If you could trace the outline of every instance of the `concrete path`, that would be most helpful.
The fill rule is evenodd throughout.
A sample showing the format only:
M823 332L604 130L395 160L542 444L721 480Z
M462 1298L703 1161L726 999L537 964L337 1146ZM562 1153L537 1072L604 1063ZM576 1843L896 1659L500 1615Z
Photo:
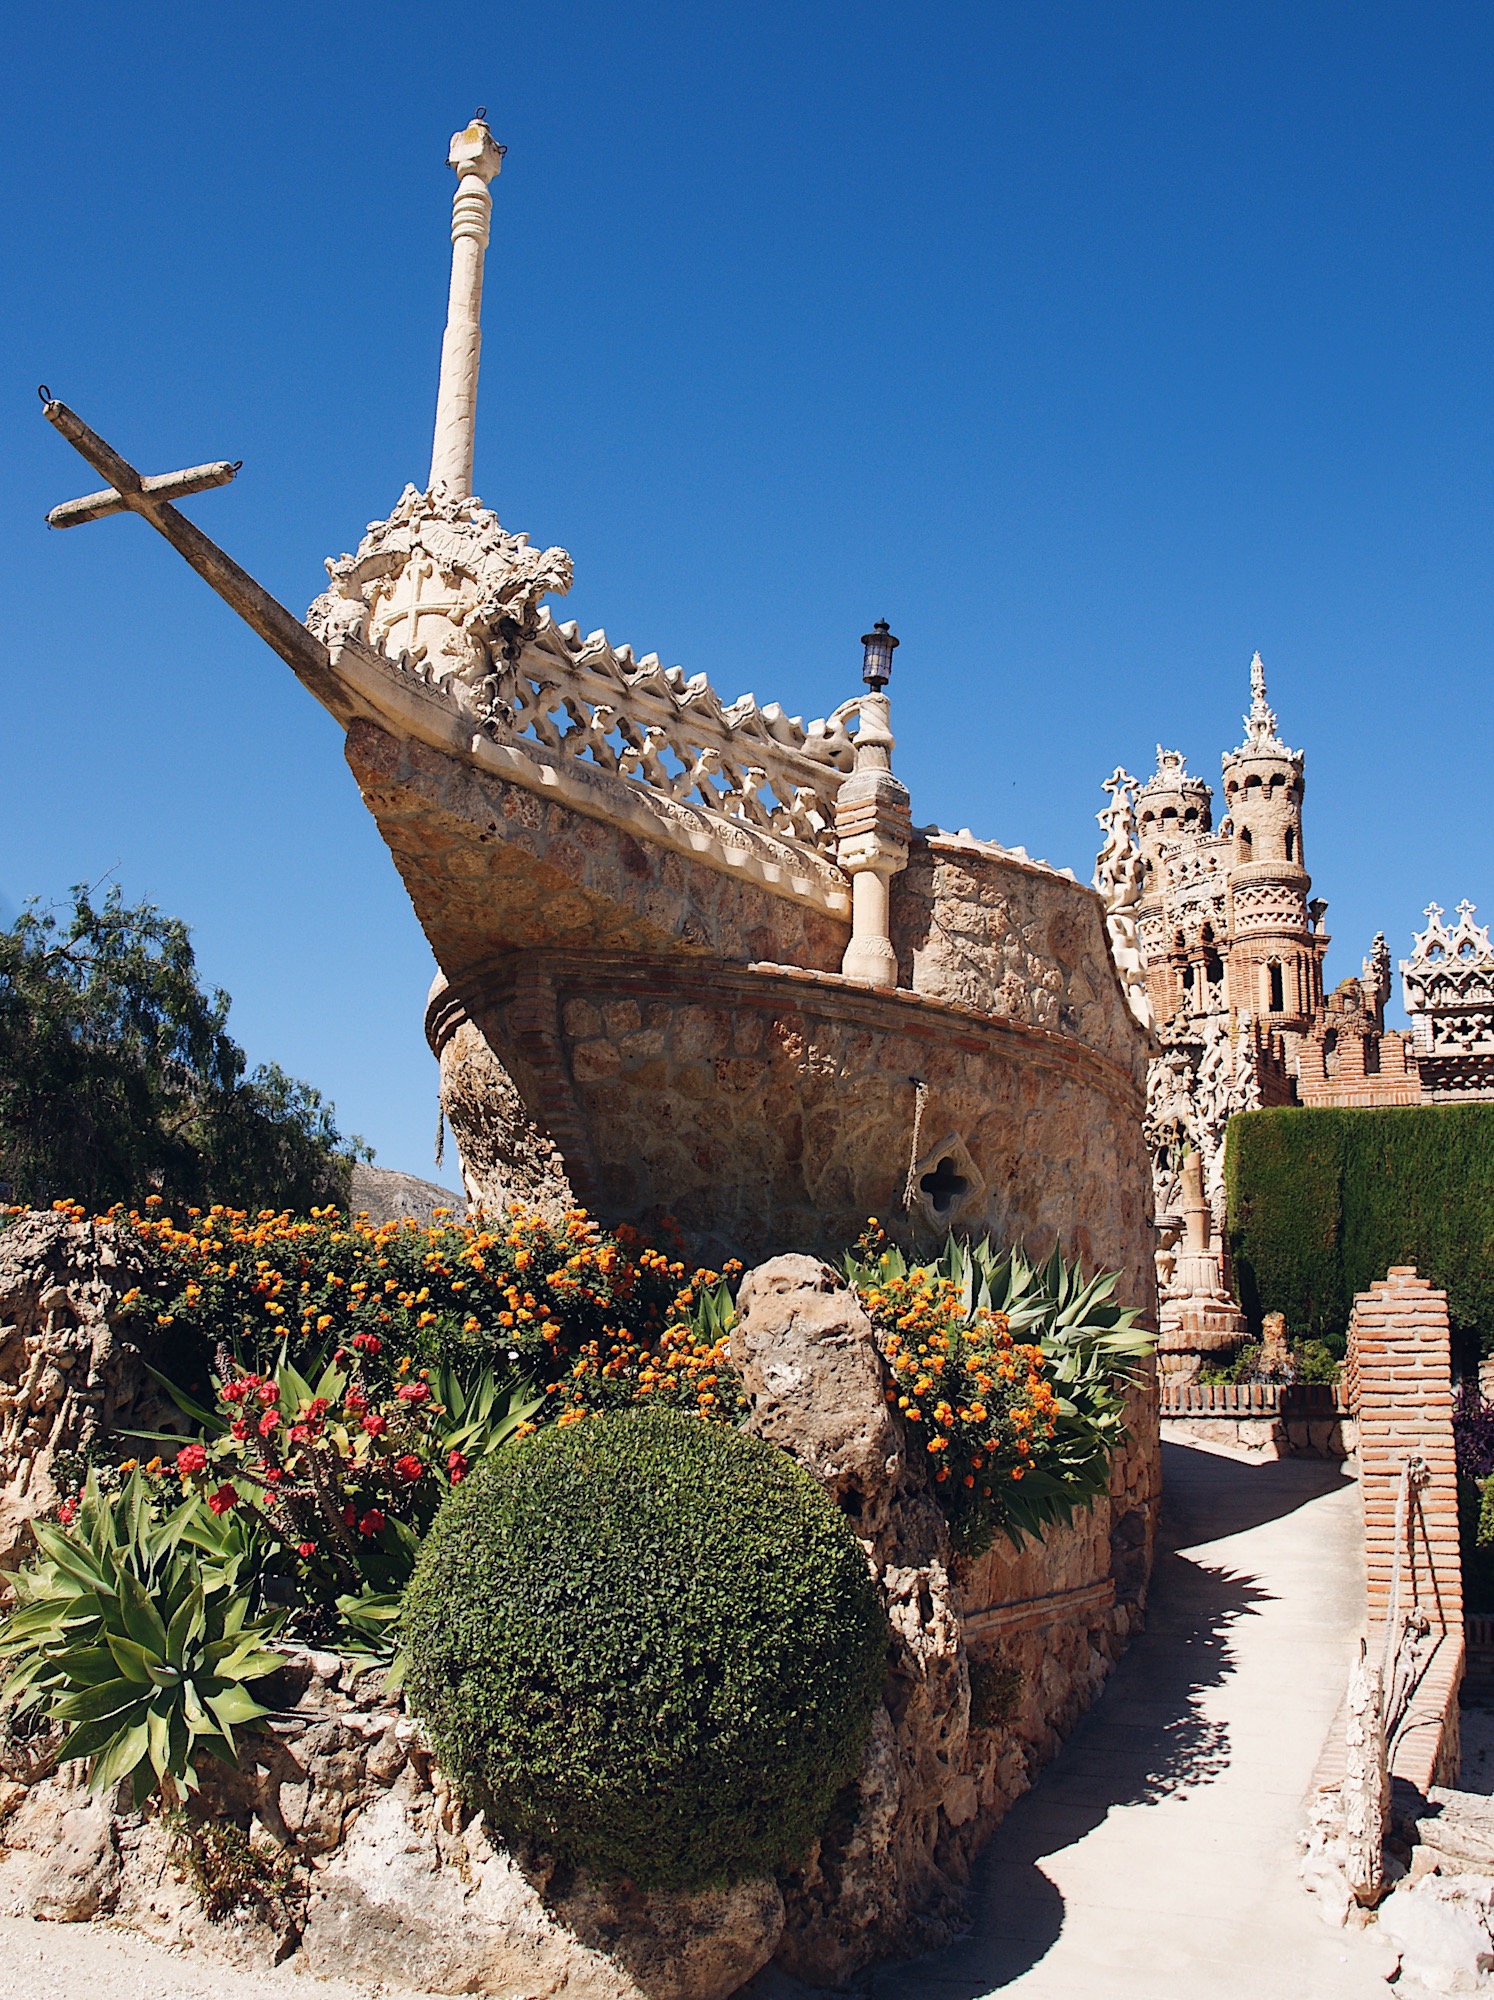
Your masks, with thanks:
M1388 2000L1385 1952L1363 1936L1328 1928L1296 1881L1296 1838L1304 1796L1340 1697L1363 1607L1358 1488L1330 1465L1297 1459L1257 1467L1182 1446L1165 1446L1163 1535L1147 1630L1131 1647L1096 1707L997 1833L975 1884L976 1929L961 1945L873 1976L875 2000L971 2000L994 1993L1038 2000Z

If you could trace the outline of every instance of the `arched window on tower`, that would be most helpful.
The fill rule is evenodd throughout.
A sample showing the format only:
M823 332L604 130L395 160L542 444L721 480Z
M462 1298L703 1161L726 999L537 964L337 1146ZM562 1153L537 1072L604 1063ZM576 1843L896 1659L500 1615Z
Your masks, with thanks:
M1280 1013L1284 1011L1284 988L1283 969L1279 961L1272 961L1268 966L1268 1000L1269 1012Z
M1296 861L1296 834L1295 829L1289 826L1285 833L1285 856L1288 861Z
M1253 846L1252 835L1249 827L1240 827L1238 835L1238 843L1240 855L1243 861L1247 862L1251 859Z

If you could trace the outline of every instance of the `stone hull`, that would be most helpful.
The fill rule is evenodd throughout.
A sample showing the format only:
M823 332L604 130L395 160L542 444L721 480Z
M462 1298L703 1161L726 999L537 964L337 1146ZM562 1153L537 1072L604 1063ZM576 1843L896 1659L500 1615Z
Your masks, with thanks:
M733 824L723 820L698 855L637 837L623 814L625 781L597 773L590 792L559 796L538 764L534 784L362 721L351 728L346 752L443 970L426 1021L470 1195L487 1203L581 1201L609 1223L678 1221L691 1252L708 1259L845 1248L873 1214L898 1234L933 1244L952 1226L1047 1251L1054 1243L1123 1272L1123 1295L1151 1312L1154 1282L1148 1163L1141 1132L1146 1048L1111 964L1099 898L1056 871L971 839L915 835L906 870L894 879L891 916L899 990L881 994L838 975L849 929L841 909L722 862ZM949 1151L965 1185L942 1207L916 1184Z
M1123 1269L1126 1297L1147 1300L1152 1259L1139 1091L1127 1073L1070 1038L906 992L879 995L836 976L772 967L722 967L677 960L530 953L433 1000L428 1027L440 1053L470 1019L560 1149L575 1195L610 1220L650 1225L672 1214L696 1255L759 1257L792 1248L832 1253L853 1242L872 1215L897 1232L936 1241L945 1229L924 1198L903 1206L910 1167L957 1134L975 1168L969 1195L951 1204L950 1222L1047 1251L1057 1239L1090 1262Z

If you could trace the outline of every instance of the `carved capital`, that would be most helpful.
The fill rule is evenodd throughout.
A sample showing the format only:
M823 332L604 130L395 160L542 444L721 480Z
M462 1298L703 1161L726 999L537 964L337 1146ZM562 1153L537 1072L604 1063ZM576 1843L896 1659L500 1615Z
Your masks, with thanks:
M481 120L474 119L466 128L452 136L447 164L462 177L476 176L486 185L499 174L506 149L494 140L488 126Z
M848 777L840 787L835 804L836 861L850 875L869 870L888 878L906 866L911 835L910 797L906 787L887 770L859 769Z

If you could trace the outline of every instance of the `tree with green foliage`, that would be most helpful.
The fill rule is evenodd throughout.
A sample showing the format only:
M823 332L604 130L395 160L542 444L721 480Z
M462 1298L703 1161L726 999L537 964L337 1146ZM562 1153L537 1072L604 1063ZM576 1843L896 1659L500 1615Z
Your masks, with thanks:
M32 1206L71 1197L95 1209L157 1193L174 1205L214 1201L299 1208L346 1200L352 1160L368 1150L338 1134L334 1110L315 1089L269 1063L249 1073L246 1056L227 1031L228 995L201 988L187 927L144 902L127 908L116 886L99 902L80 884L70 911L59 915L30 905L0 936L0 1182L9 1186L11 1200Z

